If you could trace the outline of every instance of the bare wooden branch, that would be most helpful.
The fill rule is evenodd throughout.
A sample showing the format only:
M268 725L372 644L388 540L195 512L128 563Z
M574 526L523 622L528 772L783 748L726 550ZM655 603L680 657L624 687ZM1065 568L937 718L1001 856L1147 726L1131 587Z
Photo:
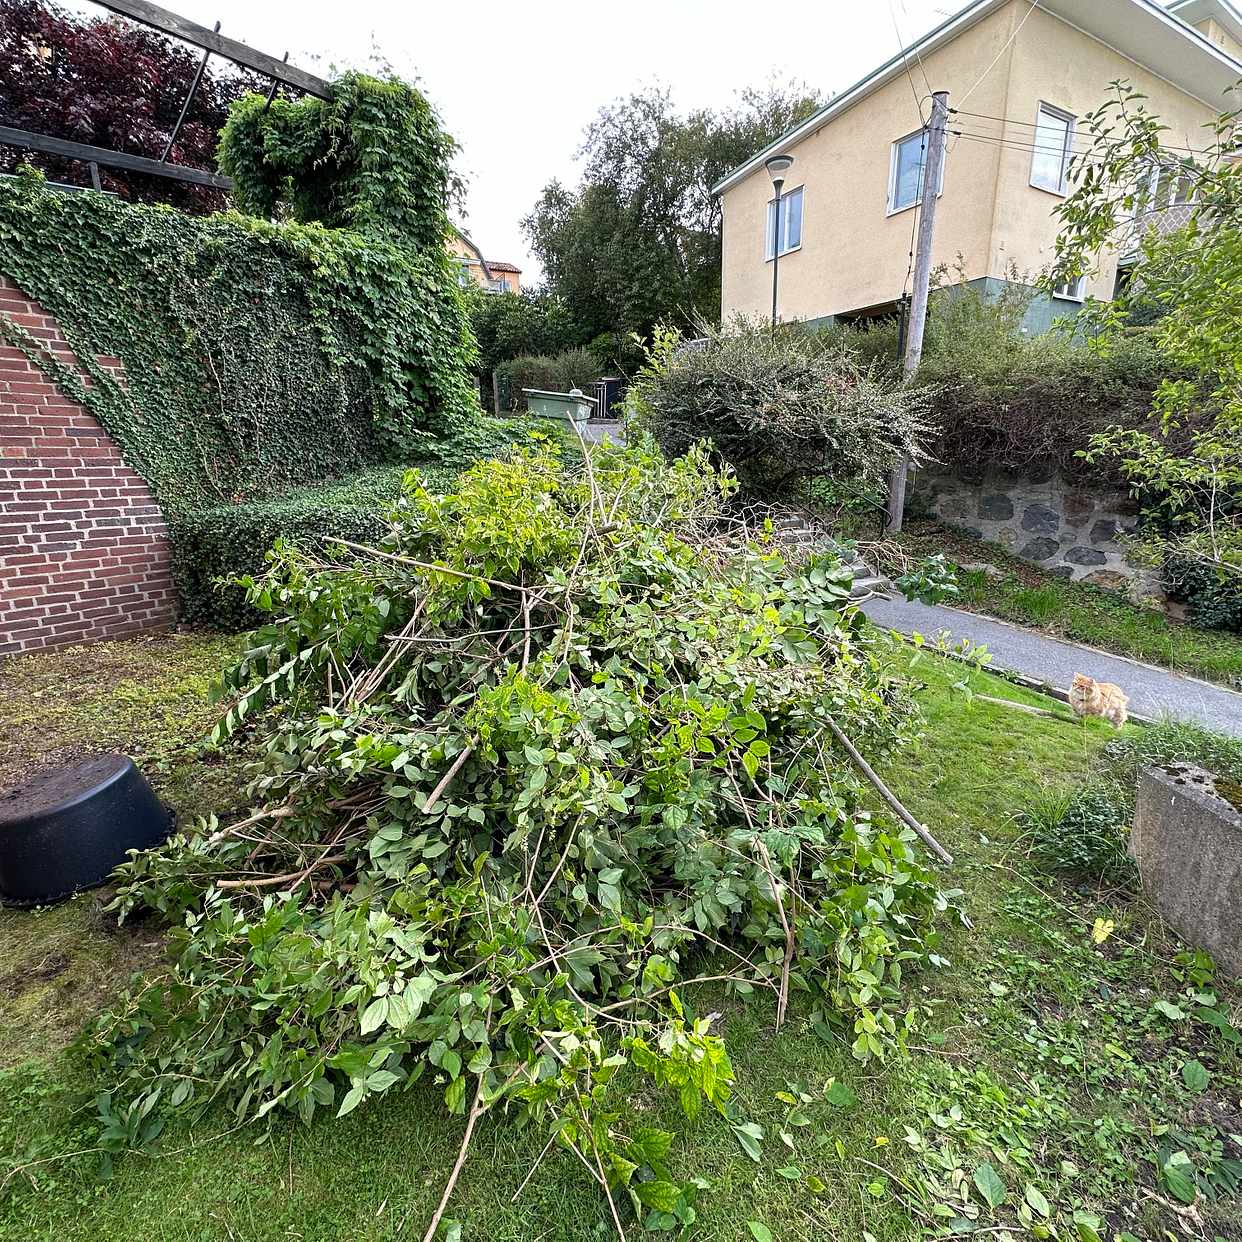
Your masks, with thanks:
M429 796L423 807L423 813L428 814L433 810L444 792L465 763L473 753L475 744L473 741L460 753Z
M873 786L888 805L919 837L937 857L947 864L953 863L953 857L936 839L925 826L918 821L875 772L834 721L829 719L828 724L831 731L857 768Z
M1060 713L1002 698L979 694L972 696L977 700L991 704L1005 706L1029 714L1068 722L1069 718Z
M529 593L529 588L436 563L430 563L339 538L334 538L329 542L338 543L352 550L383 559L428 571L437 572L460 578L482 582L498 588L524 594Z

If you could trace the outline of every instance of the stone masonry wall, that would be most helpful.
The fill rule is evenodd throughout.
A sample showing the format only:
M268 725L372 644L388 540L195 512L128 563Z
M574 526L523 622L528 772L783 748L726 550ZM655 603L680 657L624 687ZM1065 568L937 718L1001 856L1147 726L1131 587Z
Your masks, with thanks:
M1072 483L1055 474L1042 479L1021 479L993 474L972 482L948 474L920 471L914 483L912 505L929 512L942 522L978 538L1003 545L1008 551L1059 576L1117 589L1141 573L1124 561L1117 535L1134 527L1137 515L1134 504L1124 492L1095 490Z
M175 597L170 575L168 533L162 515L145 481L126 464L118 447L92 414L68 397L18 349L0 345L0 655L132 634L169 625L175 617ZM63 362L77 368L77 359L55 320L13 284L0 275L0 314L23 326ZM98 362L120 376L121 360L101 357Z

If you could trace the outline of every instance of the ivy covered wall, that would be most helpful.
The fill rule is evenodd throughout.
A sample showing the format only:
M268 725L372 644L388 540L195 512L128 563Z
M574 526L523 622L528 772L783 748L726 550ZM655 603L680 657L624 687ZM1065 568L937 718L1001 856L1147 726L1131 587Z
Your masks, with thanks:
M334 84L333 101L276 102L266 113L257 95L240 102L222 140L221 163L237 180L237 201L260 216L231 211L202 219L162 207L127 205L105 194L49 192L36 174L0 183L0 271L54 316L90 377L87 384L22 324L0 317L0 341L20 350L98 418L168 511L270 495L297 483L336 478L374 463L427 454L479 415L470 372L475 347L454 272L443 246L452 146L423 98L406 84L351 75ZM126 383L91 362L100 353L122 359Z

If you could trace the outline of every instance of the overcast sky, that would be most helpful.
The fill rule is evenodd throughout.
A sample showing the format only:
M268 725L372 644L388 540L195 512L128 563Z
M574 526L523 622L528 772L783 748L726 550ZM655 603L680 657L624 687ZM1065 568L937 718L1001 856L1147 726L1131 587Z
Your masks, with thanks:
M540 274L519 227L545 183L554 177L575 185L579 175L575 157L585 128L600 107L647 84L667 84L679 108L728 106L740 89L774 79L804 81L826 94L840 91L886 60L907 43L961 7L965 0L796 0L771 5L718 0L637 0L607 5L565 0L384 3L379 0L160 0L165 6L208 27L220 19L222 33L318 72L367 66L375 49L401 74L418 82L462 148L459 164L469 183L466 229L488 257L513 262L523 269L523 283L534 283ZM100 14L99 6L80 0L73 7Z

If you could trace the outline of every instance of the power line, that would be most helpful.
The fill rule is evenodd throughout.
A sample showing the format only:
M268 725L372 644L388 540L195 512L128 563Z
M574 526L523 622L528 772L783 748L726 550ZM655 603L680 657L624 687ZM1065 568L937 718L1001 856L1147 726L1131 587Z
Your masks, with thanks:
M1017 26L1003 45L993 60L974 83L960 98L963 103L982 82L996 65L1016 38L1032 13L1039 4L1039 0L1031 0L1030 6Z
M912 46L913 51L921 73L929 97L934 94L924 66L919 49L917 40ZM904 0L899 0L903 13L908 20L909 18L909 13Z
M921 121L926 125L926 119L923 114L922 99L919 94L909 67L909 60L904 41L899 28L892 0L888 0L888 8L895 33L897 38L903 65Z
M1045 127L1040 123L1020 120L1015 118L999 117L988 114L981 114L951 107L950 112L955 115L965 116L981 120L988 120L1001 124L1019 126L1025 128L1038 130ZM1161 150L1173 150L1203 155L1215 153L1214 149L1201 149L1169 143L1160 143Z

